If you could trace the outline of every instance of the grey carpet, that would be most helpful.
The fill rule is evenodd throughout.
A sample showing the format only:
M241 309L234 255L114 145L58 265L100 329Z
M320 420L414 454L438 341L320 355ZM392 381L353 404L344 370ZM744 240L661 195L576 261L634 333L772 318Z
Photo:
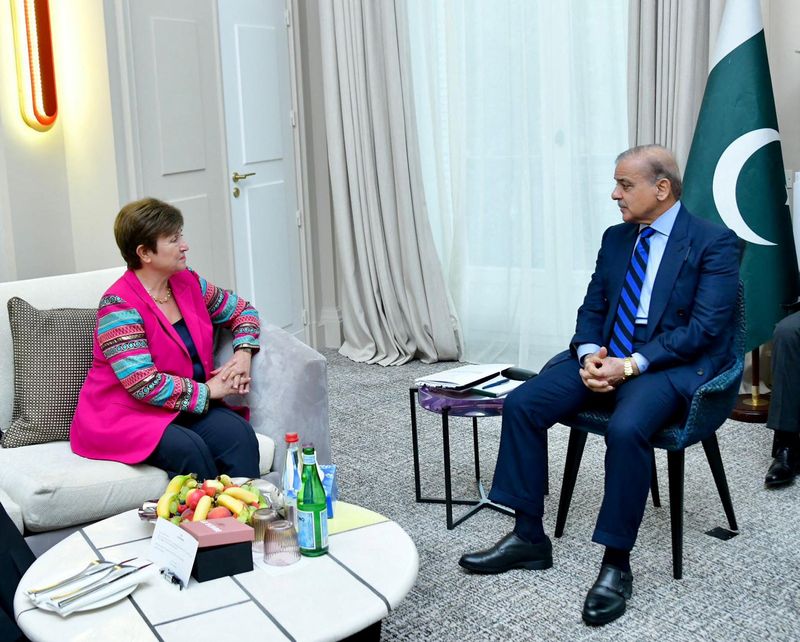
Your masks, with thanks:
M599 437L589 436L563 539L554 540L554 567L546 571L515 571L498 576L476 576L463 572L456 563L462 553L488 546L510 530L514 519L485 509L452 531L446 530L444 506L415 503L407 389L416 377L446 368L447 364L428 365L417 362L390 368L355 363L328 349L332 443L342 499L376 510L401 524L416 544L421 559L417 582L405 601L384 620L382 640L613 640L617 641L752 640L800 640L800 485L767 492L762 480L770 461L771 433L761 425L729 421L717 433L741 534L726 542L704 534L712 527L728 526L701 446L687 450L685 484L684 580L673 580L665 453L657 453L662 505L658 510L649 503L632 558L635 590L626 614L618 621L596 630L583 625L580 614L585 593L596 577L603 549L590 541L602 493L604 445ZM443 495L441 433L439 416L419 409L423 495ZM454 418L451 428L454 491L464 497L473 495L470 421ZM550 495L546 500L545 528L552 534L561 482L568 430L558 425L550 431ZM499 418L480 420L482 478L489 490L500 432Z

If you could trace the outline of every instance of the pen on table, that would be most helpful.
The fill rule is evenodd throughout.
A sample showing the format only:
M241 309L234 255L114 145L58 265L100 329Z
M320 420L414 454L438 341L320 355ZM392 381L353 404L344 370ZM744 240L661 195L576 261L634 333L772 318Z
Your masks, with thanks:
M506 379L502 379L498 381L484 386L484 389L488 389L508 382L510 380Z

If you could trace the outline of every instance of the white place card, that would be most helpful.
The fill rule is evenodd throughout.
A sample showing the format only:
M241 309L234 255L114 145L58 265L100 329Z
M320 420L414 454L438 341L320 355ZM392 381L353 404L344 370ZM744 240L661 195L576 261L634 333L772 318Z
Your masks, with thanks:
M163 518L158 518L150 545L149 558L159 570L164 568L181 581L184 588L188 587L190 577L198 546L198 541L190 534L178 526Z

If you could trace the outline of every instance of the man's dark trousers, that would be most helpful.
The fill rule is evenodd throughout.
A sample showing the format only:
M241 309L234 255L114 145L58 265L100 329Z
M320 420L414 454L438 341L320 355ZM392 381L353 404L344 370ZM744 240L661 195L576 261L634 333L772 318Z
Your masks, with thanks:
M605 405L612 413L606 434L605 491L593 538L599 544L625 550L632 550L643 515L650 484L652 463L650 437L678 414L686 411L688 400L676 391L663 371L645 373L628 381L612 393L593 393L580 380L578 359L564 352L562 360L555 358L550 366L511 393L504 404L501 440L490 500L533 516L542 517L547 451L544 431L559 421L592 404Z

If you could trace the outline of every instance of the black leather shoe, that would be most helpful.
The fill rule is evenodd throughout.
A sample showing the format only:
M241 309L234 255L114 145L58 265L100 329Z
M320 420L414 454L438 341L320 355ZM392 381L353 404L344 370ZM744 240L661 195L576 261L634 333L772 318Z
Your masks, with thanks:
M607 624L620 617L626 611L626 600L632 596L632 585L633 577L631 573L620 570L607 564L603 564L597 579L587 595L584 603L582 615L583 619L587 624L595 626Z
M783 486L792 482L800 469L800 462L795 450L788 447L779 448L773 461L765 477L765 486L771 488Z
M513 532L504 537L492 547L486 550L463 555L458 562L460 566L475 573L488 574L502 573L514 569L544 570L552 567L552 544L548 537L545 542L534 544L528 543Z

